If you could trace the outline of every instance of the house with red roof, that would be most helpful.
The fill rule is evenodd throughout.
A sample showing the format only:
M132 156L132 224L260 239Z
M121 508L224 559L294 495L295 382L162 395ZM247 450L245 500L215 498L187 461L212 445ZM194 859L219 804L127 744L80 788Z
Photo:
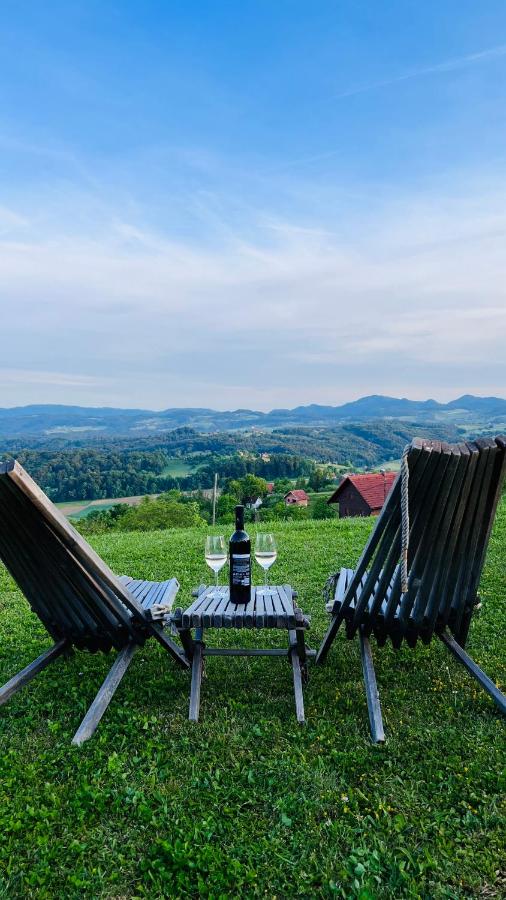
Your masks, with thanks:
M302 489L294 489L285 494L284 499L286 506L308 507L309 498L306 492Z
M378 515L388 495L397 476L396 472L381 472L368 474L346 476L332 496L328 500L328 504L339 503L339 518L349 517Z

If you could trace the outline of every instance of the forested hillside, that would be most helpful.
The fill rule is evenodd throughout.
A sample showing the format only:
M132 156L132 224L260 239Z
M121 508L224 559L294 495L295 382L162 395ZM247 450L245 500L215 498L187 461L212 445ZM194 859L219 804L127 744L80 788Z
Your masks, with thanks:
M30 440L4 439L0 444L0 458L17 458L54 501L88 500L156 493L174 488L193 490L211 487L216 472L222 478L238 478L250 472L268 480L309 476L317 464L325 463L357 469L378 466L401 455L403 448L415 435L449 441L459 440L462 432L456 426L410 422L377 421L369 423L348 424L331 428L300 427L265 431L202 433L187 427L178 428L164 435L108 440L102 438L37 437ZM175 463L186 463L186 472L182 475Z

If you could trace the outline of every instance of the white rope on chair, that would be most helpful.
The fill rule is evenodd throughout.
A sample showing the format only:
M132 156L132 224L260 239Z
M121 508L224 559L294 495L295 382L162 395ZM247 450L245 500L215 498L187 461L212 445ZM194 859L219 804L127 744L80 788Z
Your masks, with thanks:
M409 443L404 449L401 461L401 553L401 592L404 596L408 591L408 583L409 579L408 564L409 536L410 529L409 506L409 471L408 456L410 447Z

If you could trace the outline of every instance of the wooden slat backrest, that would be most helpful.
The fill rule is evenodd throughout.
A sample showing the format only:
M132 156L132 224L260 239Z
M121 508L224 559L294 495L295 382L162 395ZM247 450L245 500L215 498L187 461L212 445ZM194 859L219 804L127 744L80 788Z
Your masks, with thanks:
M2 515L5 535L6 529L14 555L8 558L4 546L0 545L0 553L13 576L23 590L32 607L47 627L51 625L62 636L69 637L77 646L91 649L110 649L112 645L121 646L124 642L124 633L131 631L130 618L125 608L116 600L117 611L106 606L103 601L103 591L83 569L80 563L62 543L23 496L0 478ZM46 615L40 608L42 602L46 608Z
M9 530L9 523L5 521L2 513L3 509L0 485L0 557L9 571L17 576L15 580L24 594L29 598L34 583L37 579L37 574L33 568L33 559L25 556L24 547L20 547L12 541L12 536ZM33 609L39 616L55 641L61 639L64 633L60 625L54 621L51 605L47 606L43 599L47 592L43 590L34 599L31 604ZM71 623L67 622L68 627L71 628ZM20 571L15 571L17 565ZM57 596L53 602L57 603Z
M352 604L356 604L358 595L362 596L362 581L373 558L382 561L388 552L392 542L395 538L400 524L400 482L397 478L378 517L376 524L366 544L358 562L352 578L348 586L340 609L336 616L337 624L344 619L347 611ZM420 442L416 442L412 452L418 456L421 450ZM368 597L373 584L373 576L370 577L368 588ZM365 599L360 611L361 615L366 602Z
M401 513L400 482L397 480L398 487L397 508L389 529L385 529L384 535L370 568L369 576L360 591L360 595L356 605L352 631L357 629L363 621L366 608L374 592L374 600L367 614L367 619L374 621L378 615L388 590L389 601L398 579L400 597L400 571L398 571L399 558L401 550ZM419 509L417 502L419 495L432 476L437 458L432 444L420 441L420 446L416 445L410 450L408 461L410 472L410 504L415 510ZM413 524L416 524L416 513Z
M76 530L72 526L66 518L51 502L16 460L12 469L8 474L11 479L26 495L48 521L61 538L64 544L72 549L76 557L91 571L96 571L133 614L141 614L142 610L121 583L118 578L101 558Z
M371 619L370 614L366 615L366 605L375 591L374 618L378 615L387 590L393 579L393 585L389 595L387 609L390 607L393 615L400 598L400 572L394 577L398 566L401 547L401 513L400 482L398 478L391 493L396 490L396 508L378 546L377 551L370 565L369 574L363 587L355 586L356 577L348 589L343 606L351 599L350 594L355 591L358 595L351 633L354 633L365 619ZM421 507L418 501L420 495L425 496L429 485L437 479L441 464L440 443L417 441L410 450L408 461L410 472L410 484L411 532L420 527L420 518ZM381 589L375 589L380 578ZM415 548L411 545L411 555Z
M0 556L51 634L59 633L69 637L79 646L86 646L90 649L108 649L113 645L122 646L127 638L138 636L132 614L138 623L146 619L142 608L122 583L48 499L17 462L0 465Z
M462 602L461 582L465 575L466 568L469 564L468 552L467 548L469 543L478 502L481 491L487 459L475 442L469 442L468 446L471 453L471 461L463 487L461 499L461 507L456 517L455 530L452 536L451 552L447 553L443 560L440 578L442 585L439 597L433 601L438 604L438 620L440 627L449 621L452 601L455 595L459 607Z
M2 486L4 512L10 513L8 523L10 534L17 536L19 548L23 553L25 565L35 570L36 601L40 595L39 584L46 587L45 596L63 598L58 608L86 625L85 633L80 629L81 634L88 633L105 636L110 632L114 633L120 623L129 624L122 609L119 621L115 608L111 611L101 600L101 591L71 553L51 530L47 522L15 487L4 480Z
M414 483L411 464L411 451L408 457L408 461L410 472L409 506L410 522L410 539L408 557L408 568L411 574L407 596L401 596L401 571L399 565L396 570L390 594L387 601L384 619L384 629L399 629L398 612L402 604L410 603L414 581L414 569L418 544L426 522L426 518L423 500L428 495L432 488L437 486L442 476L442 466L446 466L447 454L442 455L442 442L424 441L423 446L426 456L426 463L418 480Z
M449 494L445 512L442 519L433 553L433 565L434 571L432 577L428 566L425 572L423 583L420 589L420 594L423 598L424 605L423 620L428 634L432 633L436 624L441 624L443 612L446 604L448 574L453 561L458 559L458 543L473 481L479 452L472 444L459 444L460 456L457 469Z
M404 637L415 643L418 636L428 641L434 630L448 624L456 632L465 610L473 603L480 577L490 533L506 470L506 443L503 437L456 445L427 441L414 441L408 455L410 524L408 593L401 596L399 559L401 542L400 482L397 480L345 593L339 614L341 620L350 606L354 605L354 617L346 626L349 637L362 625L378 634L386 632L400 640Z
M451 523L455 506L455 498L451 507L451 500L455 493L453 489L462 455L458 445L443 444L441 451L442 464L439 468L437 483L433 484L420 505L420 514L424 521L423 532L413 536L415 543L415 553L408 594L400 616L401 626L401 633L405 634L409 626L418 632L423 620L433 581L438 575L438 557L441 544L441 535L447 523Z
M470 586L471 591L477 590L487 550L491 532L497 509L498 504L502 494L506 478L506 437L499 436L494 440L497 448L494 472L492 476L490 489L479 542L479 549L475 557Z
M9 570L25 594L35 612L39 615L49 631L51 625L57 632L59 637L71 637L75 640L83 634L83 620L76 612L73 604L68 602L63 579L55 576L57 572L51 562L44 559L44 552L39 529L34 532L27 526L24 510L19 510L4 479L0 479L0 509L1 529L0 554Z
M483 474L477 495L474 500L474 508L470 508L468 516L471 526L463 552L466 563L456 580L455 590L452 598L449 623L454 633L458 633L464 612L474 604L492 526L504 479L505 465L504 440L500 438L495 441L488 439L478 439L476 443L484 460Z

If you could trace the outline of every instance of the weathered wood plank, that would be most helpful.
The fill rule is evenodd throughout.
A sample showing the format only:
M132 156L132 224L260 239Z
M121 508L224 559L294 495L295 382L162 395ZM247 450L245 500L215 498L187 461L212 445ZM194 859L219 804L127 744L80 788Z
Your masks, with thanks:
M189 713L189 721L198 722L200 709L200 700L204 653L203 636L203 629L198 628L195 635L194 648L192 663L192 674Z
M222 613L223 627L227 628L231 628L233 625L233 612L236 606L227 598L227 603Z
M118 654L104 681L75 734L72 740L72 744L79 746L92 737L98 726L131 662L138 645L131 643L126 646Z
M187 628L192 627L192 616L197 613L199 609L205 601L207 594L207 590L205 585L201 585L197 590L198 591L197 596L193 603L188 608L183 611L182 620L182 627Z
M360 628L359 637L362 665L371 733L372 738L375 743L383 743L385 740L380 701L370 644L368 639Z
M173 578L162 583L159 593L156 598L156 602L152 605L160 608L164 608L168 611L171 609L179 589L179 584L177 579ZM153 606L150 606L150 610L152 610Z
M256 588L252 585L250 595L250 599L246 605L244 619L244 626L248 628L253 628L255 623L255 596Z
M275 620L275 627L280 628L286 627L286 617L283 605L280 594L279 588L276 588L276 593L272 595L272 600L274 612Z
M295 628L296 622L294 608L294 597L295 595L290 585L286 584L278 587L278 593L286 618L286 626L289 630Z
M290 656L292 665L294 690L296 713L297 721L301 724L305 724L305 717L301 668L297 647L296 637L292 629L289 631L290 649Z
M266 615L265 603L263 595L261 595L257 588L256 595L255 627L260 628L265 627Z

